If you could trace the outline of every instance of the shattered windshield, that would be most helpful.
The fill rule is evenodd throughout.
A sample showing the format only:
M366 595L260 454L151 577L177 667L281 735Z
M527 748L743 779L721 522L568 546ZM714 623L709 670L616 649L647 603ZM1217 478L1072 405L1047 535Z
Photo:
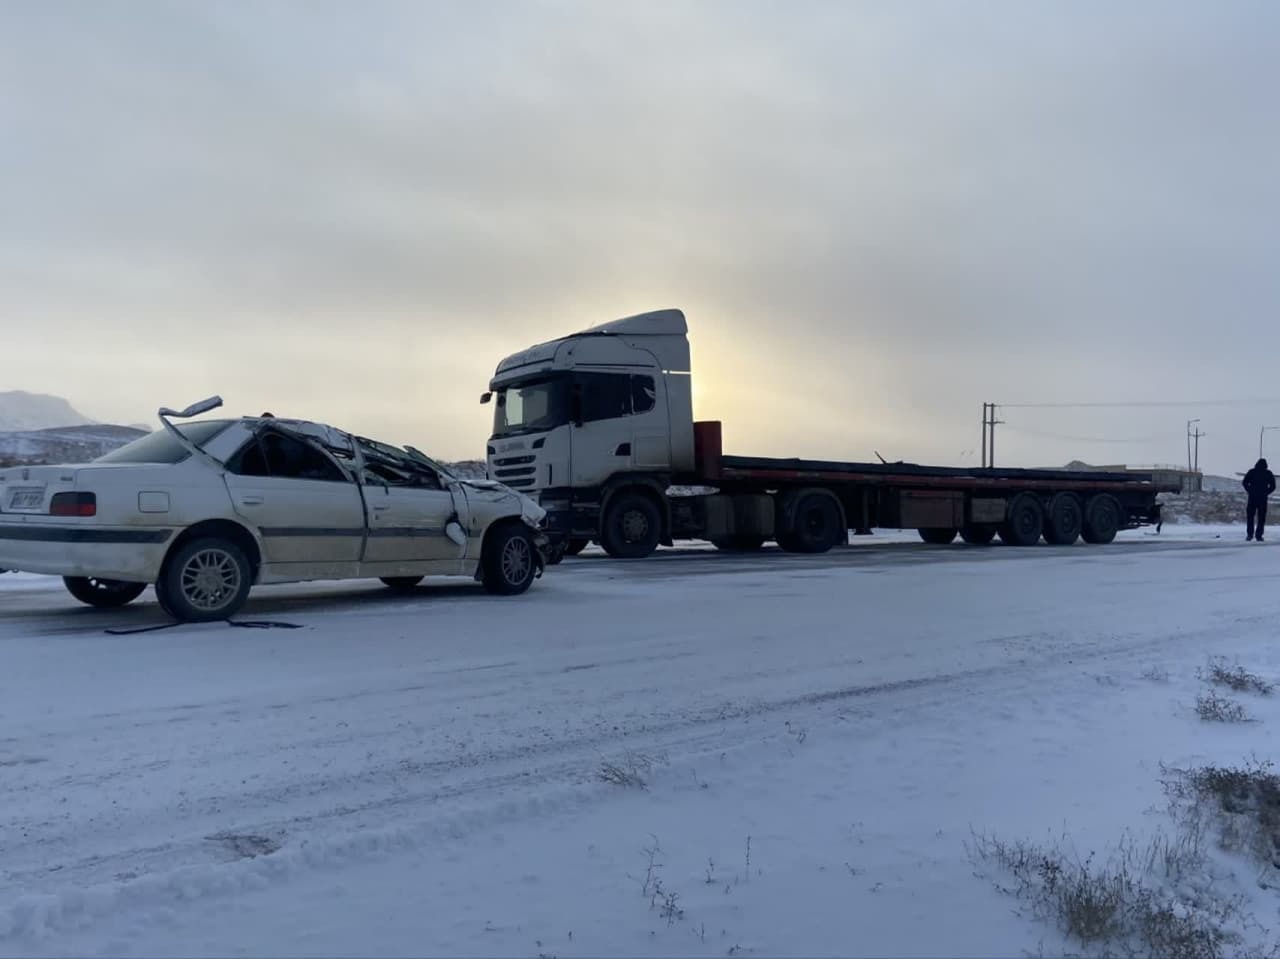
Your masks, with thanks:
M559 376L532 380L497 389L493 439L530 432L548 430L568 422L568 377Z

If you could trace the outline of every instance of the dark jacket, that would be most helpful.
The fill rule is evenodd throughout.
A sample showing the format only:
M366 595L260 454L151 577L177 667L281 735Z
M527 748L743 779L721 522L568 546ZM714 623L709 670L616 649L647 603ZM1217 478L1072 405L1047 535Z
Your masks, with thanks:
M1249 501L1256 504L1266 502L1268 496L1276 490L1276 480L1274 475L1269 469L1266 459L1259 459L1255 467L1248 472L1242 481L1242 485L1248 494Z

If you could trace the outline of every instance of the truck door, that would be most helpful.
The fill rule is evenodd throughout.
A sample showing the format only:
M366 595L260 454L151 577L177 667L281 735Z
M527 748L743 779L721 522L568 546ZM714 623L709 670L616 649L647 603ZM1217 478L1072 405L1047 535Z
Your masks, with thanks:
M572 409L574 420L570 438L573 487L597 487L615 473L632 469L635 442L631 375L626 373L581 372L574 377Z

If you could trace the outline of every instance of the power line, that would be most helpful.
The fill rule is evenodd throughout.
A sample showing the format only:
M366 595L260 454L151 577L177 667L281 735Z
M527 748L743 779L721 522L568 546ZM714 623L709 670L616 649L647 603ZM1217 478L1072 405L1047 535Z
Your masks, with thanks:
M1262 405L1273 404L1280 405L1280 398L1243 398L1238 399L1203 400L1193 401L1140 401L1094 402L1028 403L1014 404L1002 403L997 405L1003 409L1062 409L1085 408L1159 408L1182 407L1217 406Z
M1037 438L1060 440L1085 443L1104 443L1127 444L1151 442L1169 439L1174 434L1168 433L1157 434L1141 437L1119 438L1078 436L1023 428L1006 424L1006 429L1013 432Z

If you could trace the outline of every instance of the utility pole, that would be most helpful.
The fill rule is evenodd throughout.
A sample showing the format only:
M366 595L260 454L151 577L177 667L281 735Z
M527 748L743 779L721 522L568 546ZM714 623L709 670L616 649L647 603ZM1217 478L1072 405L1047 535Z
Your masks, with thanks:
M1192 424L1200 422L1199 418L1187 420L1186 431L1187 429L1187 457L1188 473L1193 472L1192 457Z
M992 403L983 403L983 426L982 435L983 459L982 464L983 468L994 468L994 460L995 426L1004 422L996 419L997 404Z
M1198 447L1199 439L1205 435L1197 426L1195 430L1192 434L1192 438L1194 439L1194 462L1193 473L1199 473L1198 460Z

